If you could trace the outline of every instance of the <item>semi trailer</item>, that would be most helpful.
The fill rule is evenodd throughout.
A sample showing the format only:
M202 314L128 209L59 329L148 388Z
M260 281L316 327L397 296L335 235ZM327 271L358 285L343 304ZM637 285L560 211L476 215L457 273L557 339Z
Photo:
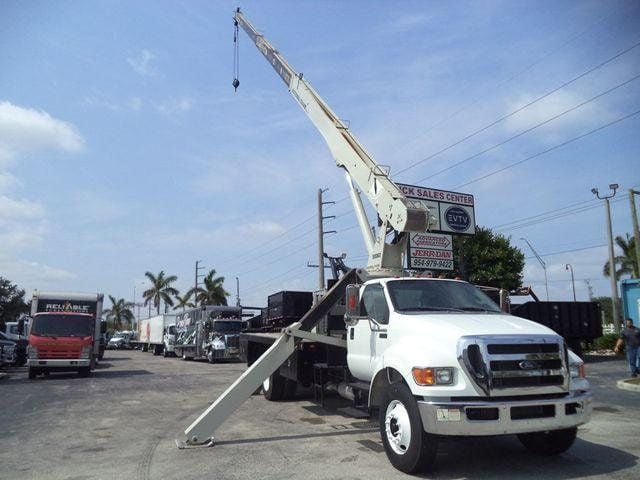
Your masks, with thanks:
M504 435L515 434L526 448L536 453L555 454L568 450L575 440L578 426L590 420L592 400L582 361L568 348L562 337L543 325L505 313L481 291L465 281L419 277L419 272L405 270L409 234L432 230L443 218L427 204L408 198L366 150L302 75L293 69L278 50L257 31L238 8L234 17L236 31L242 28L285 83L289 91L323 137L338 166L345 171L354 209L369 257L366 268L346 269L332 287L320 293L312 307L299 319L278 332L256 332L244 337L249 368L187 427L179 448L214 444L214 433L261 384L268 400L278 400L293 393L297 384L312 385L321 392L333 390L377 417L385 452L393 466L408 474L425 470L434 465L439 440L443 437ZM361 199L361 192L368 198L378 216L377 229L372 229Z
M166 356L174 354L175 327L177 314L162 314L139 320L137 330L137 340L131 343L141 348L144 351L152 351L154 355L162 355Z

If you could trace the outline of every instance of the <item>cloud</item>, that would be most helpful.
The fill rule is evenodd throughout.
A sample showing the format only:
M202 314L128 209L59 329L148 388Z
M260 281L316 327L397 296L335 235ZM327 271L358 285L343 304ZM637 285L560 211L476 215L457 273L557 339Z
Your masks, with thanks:
M49 149L71 152L78 152L83 149L84 141L74 125L54 118L44 111L20 107L9 102L0 102L0 165L7 163L20 154Z
M192 99L185 97L182 98L169 100L161 104L157 105L157 110L162 114L171 117L188 112L192 109L194 103Z
M157 69L155 63L156 55L144 48L136 57L128 57L127 62L132 68L135 72L142 76L153 76L157 74Z
M0 172L0 193L2 193L12 189L14 187L18 187L22 186L22 182L15 176L8 172Z
M0 198L0 226L4 220L33 219L42 217L44 213L44 209L41 204L27 200L18 200L2 195Z
M537 102L506 120L504 124L507 131L511 133L516 133L543 122L572 108L588 100L570 91L559 91L541 101ZM577 129L596 124L601 124L612 118L612 114L605 105L593 102L585 105L543 126L532 134L539 138L544 138L545 134L540 132L546 132L546 140L556 140L561 136L573 132ZM505 111L511 112L535 100L536 94L522 94L515 100L508 102Z
M403 33L408 31L422 26L427 23L431 20L432 16L427 14L405 14L393 20L388 30L392 33Z
M60 283L78 278L76 274L68 271L37 262L9 258L0 256L0 271L2 271L4 276L27 291L29 297L29 292L36 288L43 290L48 289L61 289Z

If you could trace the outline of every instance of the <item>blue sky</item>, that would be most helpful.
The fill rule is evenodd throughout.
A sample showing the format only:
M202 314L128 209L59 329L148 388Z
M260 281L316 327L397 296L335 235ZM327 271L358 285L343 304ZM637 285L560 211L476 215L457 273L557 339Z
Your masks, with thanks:
M338 201L324 213L338 217L326 225L337 233L326 238L325 250L332 255L347 253L347 265L364 266L365 251L347 195L346 184L323 141L275 73L242 32L240 40L240 89L232 91L232 15L237 2L184 1L94 1L22 2L6 0L0 6L0 274L25 289L99 291L129 299L143 288L145 270L178 275L177 287L183 292L192 286L196 259L226 278L226 289L235 295L235 277L239 277L242 303L263 306L267 295L282 289L315 289L318 273L306 263L317 258L315 208L317 188L329 188L324 199ZM640 47L640 3L636 1L327 2L242 2L247 17L314 86L379 163L390 166L393 180L474 194L477 223L507 235L528 257L523 281L544 294L543 271L520 237L526 237L546 261L551 299L571 299L571 284L566 262L574 267L578 299L587 299L587 279L597 296L610 293L601 268L607 257L604 209L589 190L597 186L605 194L611 182L621 185L612 205L614 236L632 232L627 189L640 187L640 100ZM459 143L460 140L533 101L530 106ZM582 208L552 220L537 222L545 212L561 213ZM560 147L556 146L610 123L607 127ZM524 134L518 134L559 114L563 115ZM442 173L436 173L470 157L474 157Z

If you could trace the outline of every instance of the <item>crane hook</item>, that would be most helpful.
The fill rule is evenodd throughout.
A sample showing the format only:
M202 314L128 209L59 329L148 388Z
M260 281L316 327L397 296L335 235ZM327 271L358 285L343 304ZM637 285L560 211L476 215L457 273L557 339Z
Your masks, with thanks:
M234 86L234 91L237 91L237 89L240 84L239 80L236 78L235 77L232 83L233 88Z

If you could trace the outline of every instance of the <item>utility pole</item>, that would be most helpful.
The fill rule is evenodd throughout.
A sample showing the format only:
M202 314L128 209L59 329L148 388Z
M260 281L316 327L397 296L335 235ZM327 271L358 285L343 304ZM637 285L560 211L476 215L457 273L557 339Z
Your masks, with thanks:
M620 319L618 318L617 297L617 288L615 274L615 264L613 242L612 226L609 199L614 197L619 186L618 184L610 184L609 187L612 191L612 193L606 196L601 197L597 188L592 188L591 191L597 198L605 201L605 205L606 219L608 234L609 260L609 273L611 290L612 306L612 311L614 326L616 333L620 333Z
M593 288L591 284L591 280L589 279L585 279L584 281L587 287L588 293L588 297L590 301L593 301Z
M239 292L240 292L239 281L239 277L235 277L236 281L236 306L239 307L241 306L241 302Z
M637 270L640 277L640 232L638 224L638 219L634 195L640 195L640 191L629 189L629 197L631 204L632 221L633 227L635 244L636 262Z
M317 267L319 272L318 279L319 289L322 290L326 288L325 281L325 273L324 271L326 267L324 263L324 235L329 234L336 233L336 230L326 231L324 229L324 220L336 218L333 216L323 216L323 205L332 204L336 204L333 201L323 202L323 193L328 189L318 189L317 197L318 219L318 265L307 264L308 267Z
M199 282L199 278L203 276L205 275L199 273L200 270L204 269L204 267L198 265L202 262L201 260L197 260L195 263L195 271L194 292L194 305L197 306L197 293Z
M574 273L572 265L568 264L565 264L565 270L570 270L571 272L571 278L573 294L573 298L574 302L576 302L576 298L575 285Z
M546 264L535 250L531 244L526 238L522 237L520 239L526 242L529 247L543 268L545 278L546 300L549 301L548 283L547 272Z

